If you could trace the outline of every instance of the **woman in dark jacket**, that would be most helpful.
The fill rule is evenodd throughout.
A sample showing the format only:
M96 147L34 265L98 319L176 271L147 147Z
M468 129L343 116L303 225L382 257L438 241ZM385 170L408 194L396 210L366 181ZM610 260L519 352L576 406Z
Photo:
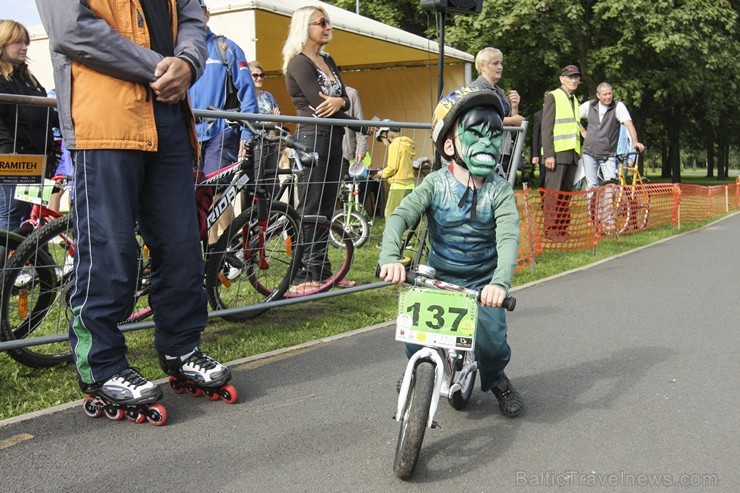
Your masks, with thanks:
M293 13L288 37L283 48L283 68L286 78L286 86L299 117L354 119L344 112L350 108L350 103L336 63L322 48L330 42L332 29L326 12L319 5L302 7ZM314 165L298 185L302 216L320 215L331 219L335 207L342 163L342 143L344 131L343 126L313 125L299 124L297 131L297 139L315 150L319 156L319 162ZM326 253L328 238L317 233L311 237L314 230L309 227L306 231L307 245L304 253L303 268L294 281L293 293L310 292L312 286L333 275ZM345 279L338 286L351 287L354 283ZM368 133L371 129L358 127L357 132Z
M56 169L52 150L54 143L52 128L59 125L56 113L48 107L1 103L0 108L0 154L47 154L47 173ZM0 20L0 93L17 95L46 97L46 91L29 70L27 63L27 52L30 41L29 31L21 24L12 20ZM0 229L16 230L29 213L31 204L14 200L15 185L3 183L0 178Z

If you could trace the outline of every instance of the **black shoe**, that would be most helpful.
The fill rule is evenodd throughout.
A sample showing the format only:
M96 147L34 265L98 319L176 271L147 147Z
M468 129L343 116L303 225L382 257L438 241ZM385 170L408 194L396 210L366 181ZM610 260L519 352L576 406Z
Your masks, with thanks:
M514 387L508 378L505 375L503 381L491 389L491 390L498 401L501 412L506 416L512 418L519 416L524 410L523 400L520 394Z

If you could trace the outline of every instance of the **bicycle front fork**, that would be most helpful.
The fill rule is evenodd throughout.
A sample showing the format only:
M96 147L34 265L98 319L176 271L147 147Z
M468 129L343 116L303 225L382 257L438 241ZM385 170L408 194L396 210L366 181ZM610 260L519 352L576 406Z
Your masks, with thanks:
M433 348L428 347L424 347L411 356L407 364L399 394L395 417L396 421L401 421L403 418L408 395L411 389L411 383L415 369L418 363L428 360L435 368L435 381L427 425L428 428L435 428L434 418L439 402L439 398L441 391L444 378L444 371L445 363L439 351Z

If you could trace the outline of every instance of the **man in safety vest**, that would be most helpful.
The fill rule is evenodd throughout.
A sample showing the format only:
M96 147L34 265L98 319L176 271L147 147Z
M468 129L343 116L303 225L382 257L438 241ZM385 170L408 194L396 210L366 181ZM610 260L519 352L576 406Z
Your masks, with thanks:
M545 170L544 189L571 192L581 152L580 131L580 117L579 102L573 94L580 84L581 74L577 66L568 64L561 72L559 88L547 93L545 97L542 115L541 132ZM567 229L570 222L569 203L569 194L555 194L545 193L544 200L545 235L554 241L561 241L567 238Z

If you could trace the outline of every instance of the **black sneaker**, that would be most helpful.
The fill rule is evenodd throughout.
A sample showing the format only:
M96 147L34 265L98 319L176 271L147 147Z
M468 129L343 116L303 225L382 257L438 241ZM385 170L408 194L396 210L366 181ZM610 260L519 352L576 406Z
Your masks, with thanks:
M496 386L491 389L491 390L498 401L501 412L507 417L514 418L520 415L524 409L523 400L519 392L514 387L508 377L504 376L504 379Z

